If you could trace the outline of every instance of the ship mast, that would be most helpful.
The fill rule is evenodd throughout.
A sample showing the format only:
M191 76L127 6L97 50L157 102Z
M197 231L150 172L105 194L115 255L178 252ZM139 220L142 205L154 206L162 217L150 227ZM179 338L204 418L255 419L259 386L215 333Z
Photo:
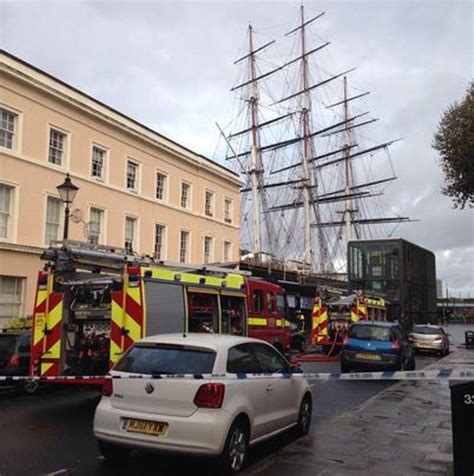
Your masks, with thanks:
M255 53L253 47L253 32L252 25L249 25L249 56L248 56L250 80L249 91L249 98L251 121L251 158L249 174L251 179L252 201L253 205L252 210L252 234L253 246L252 253L257 254L262 251L261 244L261 228L260 224L261 210L261 199L259 187L259 175L261 172L261 160L260 145L258 127L258 97L256 77L255 58Z
M347 83L347 78L345 75L343 79L344 89L344 160L344 169L345 193L348 197L346 201L344 215L346 239L346 242L350 241L352 237L352 201L350 197L351 190L350 169L350 138L349 121L348 106Z

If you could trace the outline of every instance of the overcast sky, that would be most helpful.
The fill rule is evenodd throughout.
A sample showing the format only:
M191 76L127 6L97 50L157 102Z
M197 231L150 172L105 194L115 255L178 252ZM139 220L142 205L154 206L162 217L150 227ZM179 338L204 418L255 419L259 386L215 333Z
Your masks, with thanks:
M215 122L228 123L232 109L232 97L229 90L238 77L233 61L241 54L249 21L255 26L259 44L274 38L278 40L296 25L300 2L289 1L215 2L188 1L111 2L50 1L34 2L0 0L0 40L2 48L196 151L219 160L215 153L218 137ZM472 210L453 210L450 200L440 194L442 177L430 144L442 111L453 102L462 98L473 75L473 41L474 9L471 1L335 1L305 2L308 17L323 11L327 14L318 21L315 34L331 43L327 69L335 73L357 66L352 76L360 88L372 91L366 102L374 117L380 117L375 137L384 140L400 137L405 139L392 148L391 155L399 179L389 188L387 197L393 211L422 221L401 226L396 234L436 252L438 277L449 284L450 293L474 296L474 214Z

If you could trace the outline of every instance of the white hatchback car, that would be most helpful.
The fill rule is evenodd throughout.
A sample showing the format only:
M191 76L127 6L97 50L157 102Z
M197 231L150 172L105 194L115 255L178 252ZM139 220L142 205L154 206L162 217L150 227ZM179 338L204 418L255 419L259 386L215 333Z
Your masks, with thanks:
M103 388L103 396L95 412L94 431L104 458L112 462L122 462L132 448L154 449L187 454L217 456L224 472L237 472L243 467L248 447L294 427L301 435L309 433L312 415L312 394L307 382L274 347L260 340L226 335L200 334L169 334L146 338L132 346L111 371L112 376L119 377L107 381ZM242 378L249 373L284 373L283 378ZM197 378L146 378L147 375L194 374ZM201 379L198 374L229 374L232 378ZM145 378L132 378L140 373Z

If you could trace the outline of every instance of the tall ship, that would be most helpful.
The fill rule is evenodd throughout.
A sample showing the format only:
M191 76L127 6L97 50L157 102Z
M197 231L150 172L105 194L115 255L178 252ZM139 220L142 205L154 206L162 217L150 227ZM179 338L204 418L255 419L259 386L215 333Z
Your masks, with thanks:
M241 239L242 261L251 261L307 275L345 279L347 269L347 245L350 240L392 236L400 224L412 220L391 212L383 200L384 191L397 178L393 167L389 149L400 138L391 138L380 143L370 139L370 128L379 120L363 107L369 92L359 88L352 80L353 68L330 72L324 65L323 56L330 48L330 43L318 35L318 26L325 12L307 17L305 7L301 6L297 23L278 41L267 37L249 24L245 48L235 62L240 75L231 90L235 97L235 112L229 124L221 129L226 164L241 174L243 185L241 192ZM285 48L289 53L280 54L280 48Z

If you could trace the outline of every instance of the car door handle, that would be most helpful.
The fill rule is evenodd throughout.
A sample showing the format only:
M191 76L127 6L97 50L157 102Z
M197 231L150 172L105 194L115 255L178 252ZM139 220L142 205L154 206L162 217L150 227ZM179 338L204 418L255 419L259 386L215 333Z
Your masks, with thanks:
M273 389L272 385L268 385L267 389L265 390L268 392L272 392L273 390Z

